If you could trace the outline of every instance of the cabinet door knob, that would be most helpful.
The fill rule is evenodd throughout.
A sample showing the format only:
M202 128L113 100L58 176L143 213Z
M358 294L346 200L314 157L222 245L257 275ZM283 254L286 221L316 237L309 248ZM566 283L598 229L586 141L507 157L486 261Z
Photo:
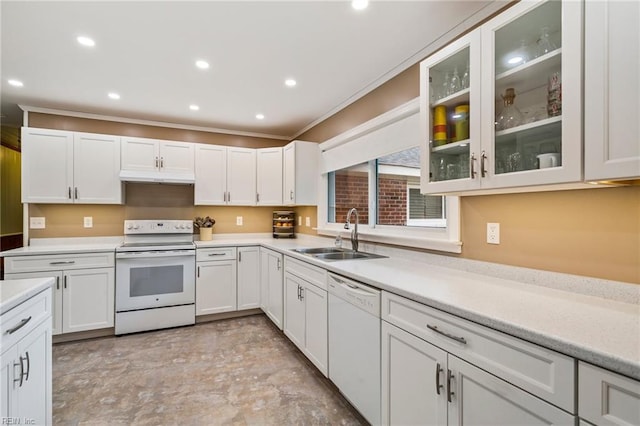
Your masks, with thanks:
M71 187L68 187L68 198L71 199L72 199Z
M443 370L440 365L440 363L437 363L436 366L436 382L435 380L436 386L436 394L439 395L440 395L440 389L442 389L444 385L440 384L440 374Z

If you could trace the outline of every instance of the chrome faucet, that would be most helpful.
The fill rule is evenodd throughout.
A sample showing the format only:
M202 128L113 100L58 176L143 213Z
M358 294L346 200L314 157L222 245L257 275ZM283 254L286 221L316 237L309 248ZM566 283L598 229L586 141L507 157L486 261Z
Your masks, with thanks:
M356 219L354 228L351 232L351 237L352 249L357 252L358 250L358 221L359 223L358 213L356 208L351 208L347 214L346 222L343 228L349 230L351 225L350 218L353 212Z

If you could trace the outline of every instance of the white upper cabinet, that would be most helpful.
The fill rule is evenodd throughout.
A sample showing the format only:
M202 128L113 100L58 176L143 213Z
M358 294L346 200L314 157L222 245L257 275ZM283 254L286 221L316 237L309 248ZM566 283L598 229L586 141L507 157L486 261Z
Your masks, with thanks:
M196 144L195 168L194 203L197 205L222 205L226 203L226 199L227 177L226 173L227 153L227 148L223 146L200 144Z
M585 180L607 180L639 178L640 172L640 3L633 1L586 1L585 6L585 65L584 69L585 89Z
M480 107L480 30L475 30L449 45L420 64L420 100L422 141L428 141L422 145L421 154L422 167L421 182L423 192L453 191L474 189L480 186L476 161L481 150L480 133L481 118ZM452 75L456 76L454 88L450 88ZM452 130L459 130L454 136Z
M22 203L32 202L45 203L73 203L73 132L44 129L22 128Z
M194 196L194 204L199 205L256 205L256 153L254 149L230 147L202 144L196 144L196 174Z
M298 141L293 141L284 147L284 188L283 201L285 205L317 205L317 184L319 175L318 162L319 151L318 150L318 144L312 142Z
M257 160L256 174L257 194L257 205L282 205L283 201L283 150L280 146L273 148L265 148L256 150Z
M152 172L157 170L159 166L159 146L158 141L150 139L124 137L122 140L122 160L121 167L123 170L142 171Z
M74 203L97 204L122 204L122 186L118 176L120 168L120 138L115 136L61 131L46 129L22 128L22 201L26 203Z
M229 147L227 155L227 205L256 205L256 149Z
M83 133L74 133L74 202L79 203L106 204L122 203L122 184L119 178L120 164L120 138L115 136Z
M422 191L426 193L462 192L483 189L499 189L582 182L582 2L528 1L520 2L421 63L421 113L424 136Z
M160 166L162 172L171 173L194 173L194 147L193 143L165 141L160 141L159 144Z
M177 177L183 176L188 180L193 181L194 177L194 155L195 151L194 144L185 142L179 142L129 137L122 137L122 151L121 170L127 172L136 172L153 174L158 173L170 174ZM138 176L135 180L143 180ZM127 179L131 176L126 175Z

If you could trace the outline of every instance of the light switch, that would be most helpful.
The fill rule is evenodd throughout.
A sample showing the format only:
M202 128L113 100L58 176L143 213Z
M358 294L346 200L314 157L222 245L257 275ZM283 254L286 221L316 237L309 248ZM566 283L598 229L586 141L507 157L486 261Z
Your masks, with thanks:
M311 222L310 217L306 217L305 220L305 226L309 227L311 226Z
M299 227L302 226L302 216L298 216L298 225Z
M239 226L243 226L243 217L241 216L237 216L236 219L236 225Z
M93 224L92 217L84 217L84 228L92 228L93 226Z
M30 228L33 229L45 229L45 217L31 217L30 220Z

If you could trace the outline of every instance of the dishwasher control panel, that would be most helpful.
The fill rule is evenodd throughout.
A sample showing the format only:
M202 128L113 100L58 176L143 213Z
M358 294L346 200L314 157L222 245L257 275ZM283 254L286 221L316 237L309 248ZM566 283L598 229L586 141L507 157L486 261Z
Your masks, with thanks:
M366 311L378 317L380 316L381 294L379 290L355 281L330 273L328 279L328 287L329 293L334 295L345 301Z

